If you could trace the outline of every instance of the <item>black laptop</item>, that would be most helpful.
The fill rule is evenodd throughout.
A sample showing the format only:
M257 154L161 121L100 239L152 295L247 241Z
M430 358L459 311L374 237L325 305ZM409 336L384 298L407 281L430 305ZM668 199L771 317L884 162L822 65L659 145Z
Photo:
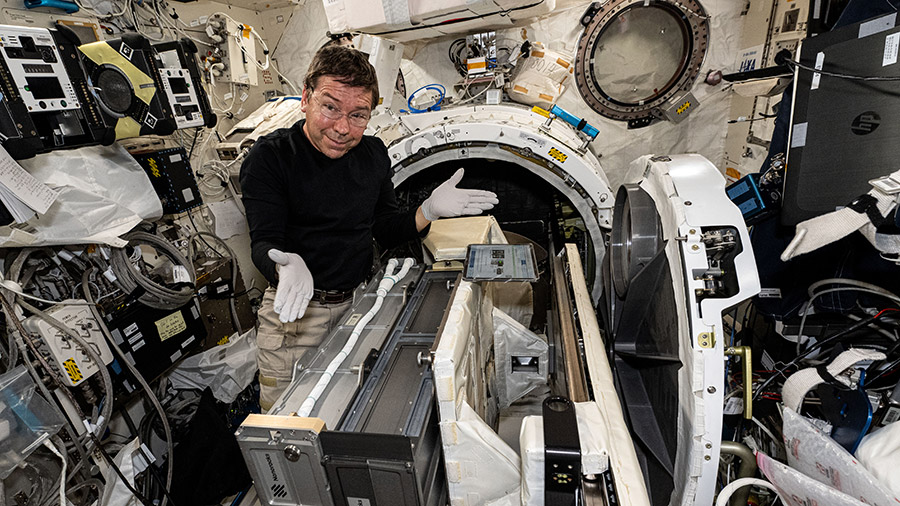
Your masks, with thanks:
M844 206L871 189L869 181L900 169L900 50L900 28L897 24L898 15L894 13L816 36L802 42L799 58L801 65L826 71L861 76L895 76L897 81L855 80L815 73L801 68L795 77L794 100L785 183L782 221L783 225L793 225Z

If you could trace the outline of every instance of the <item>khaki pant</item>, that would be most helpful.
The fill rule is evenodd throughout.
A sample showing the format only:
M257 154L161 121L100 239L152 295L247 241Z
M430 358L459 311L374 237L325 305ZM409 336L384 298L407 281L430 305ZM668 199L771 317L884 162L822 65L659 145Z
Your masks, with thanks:
M265 292L262 304L258 313L258 329L257 333L260 392L260 405L263 412L267 412L290 383L294 364L309 351L315 352L325 339L338 324L344 314L351 307L351 301L326 305L315 301L311 301L303 317L295 322L282 323L273 308L276 290L270 286Z

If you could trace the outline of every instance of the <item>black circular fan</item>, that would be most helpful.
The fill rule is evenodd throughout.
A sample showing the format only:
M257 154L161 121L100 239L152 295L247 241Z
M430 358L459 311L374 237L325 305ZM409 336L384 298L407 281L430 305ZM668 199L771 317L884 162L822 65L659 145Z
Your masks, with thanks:
M96 70L94 82L94 90L97 97L101 104L111 113L115 115L124 115L131 109L134 99L133 89L127 76L118 69L114 67L104 65Z

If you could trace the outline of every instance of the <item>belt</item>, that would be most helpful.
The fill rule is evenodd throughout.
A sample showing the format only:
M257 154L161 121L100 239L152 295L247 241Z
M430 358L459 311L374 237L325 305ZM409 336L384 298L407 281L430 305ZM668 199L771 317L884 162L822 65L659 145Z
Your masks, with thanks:
M352 299L354 290L341 291L337 290L323 290L315 289L311 298L312 301L316 301L323 304L338 304Z

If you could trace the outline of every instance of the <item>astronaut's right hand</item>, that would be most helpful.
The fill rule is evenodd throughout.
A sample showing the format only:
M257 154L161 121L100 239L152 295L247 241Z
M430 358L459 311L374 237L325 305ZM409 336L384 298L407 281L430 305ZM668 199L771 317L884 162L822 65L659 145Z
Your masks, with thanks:
M279 277L273 309L279 316L280 321L286 323L295 321L304 315L314 291L314 285L313 278L303 259L297 254L283 252L277 249L269 249L268 254L269 258L276 263L276 269Z

